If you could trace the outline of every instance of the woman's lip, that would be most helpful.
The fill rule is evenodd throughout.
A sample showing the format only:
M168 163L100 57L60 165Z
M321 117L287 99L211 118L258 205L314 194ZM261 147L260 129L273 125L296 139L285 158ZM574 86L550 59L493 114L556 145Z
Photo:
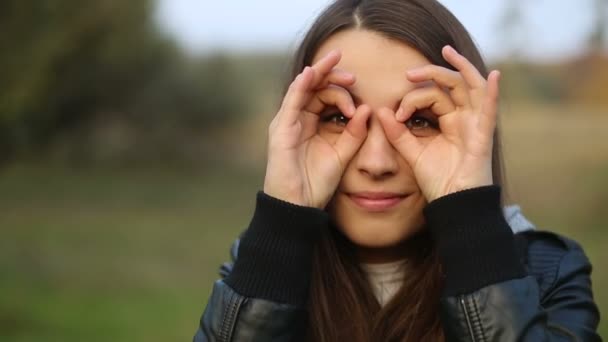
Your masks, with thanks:
M406 198L406 195L393 194L381 193L355 193L347 195L355 204L364 209L371 211L382 211L387 210L395 206L404 199Z

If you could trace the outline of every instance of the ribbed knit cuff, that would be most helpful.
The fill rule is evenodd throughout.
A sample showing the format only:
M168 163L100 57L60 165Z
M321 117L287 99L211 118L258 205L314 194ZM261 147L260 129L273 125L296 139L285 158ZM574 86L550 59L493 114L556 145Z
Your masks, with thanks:
M450 296L469 293L491 284L525 276L525 270L517 256L512 232L503 215L500 202L500 187L492 185L466 190L451 194L440 198L432 202L423 210L431 233L435 241L442 264L445 281L444 296Z
M270 300L295 305L304 305L307 299L311 276L312 256L314 246L320 236L321 229L327 228L329 220L328 214L322 210L315 208L299 206L271 197L260 191L257 195L256 207L252 221L241 239L238 252L238 256L232 272L224 281L238 293L245 296Z

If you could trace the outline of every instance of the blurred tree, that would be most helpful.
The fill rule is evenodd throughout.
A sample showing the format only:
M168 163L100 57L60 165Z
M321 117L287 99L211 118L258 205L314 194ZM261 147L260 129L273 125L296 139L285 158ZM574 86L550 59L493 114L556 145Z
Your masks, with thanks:
M502 41L506 46L506 50L510 56L511 59L515 60L519 59L520 50L524 45L523 39L525 39L525 24L523 12L523 4L522 0L510 0L505 2L505 6L501 16L500 17L498 24L499 35L502 36Z
M608 104L608 100L605 89L608 88L608 18L608 0L592 0L590 14L592 26L588 36L588 49L581 54L580 56L569 62L563 68L567 70L563 84L572 85L567 88L567 92L569 101L591 107L605 108Z
M42 146L58 134L83 123L99 113L116 111L123 107L139 88L159 72L158 68L163 66L176 55L172 44L160 36L150 21L152 6L149 0L133 0L126 2L117 0L84 2L75 0L25 2L17 0L3 0L0 5L0 48L3 52L0 56L1 79L0 84L0 126L2 153L5 157L33 146Z
M588 41L589 41L589 46L592 54L601 54L605 52L606 45L608 45L607 39L608 37L608 0L593 0L593 9L592 14L593 18L593 24Z
M153 19L155 0L108 0L90 1L68 0L42 0L36 1L2 0L0 4L0 111L0 163L18 155L47 153L56 141L68 141L71 156L82 161L95 153L91 144L110 146L114 142L119 148L132 150L131 156L146 148L153 150L159 146L173 146L168 153L174 153L184 129L197 134L240 113L243 101L230 77L230 64L212 60L209 68L197 66L200 62L187 60L173 42L162 34ZM94 134L101 128L111 134ZM210 89L212 96L205 97L200 95Z

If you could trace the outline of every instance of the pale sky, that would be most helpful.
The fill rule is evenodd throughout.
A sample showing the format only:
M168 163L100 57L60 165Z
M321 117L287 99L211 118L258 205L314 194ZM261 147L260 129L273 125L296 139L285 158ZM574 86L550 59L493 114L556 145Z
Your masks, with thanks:
M159 0L157 17L162 27L171 34L188 50L194 53L205 53L218 50L236 51L263 50L282 50L293 47L305 30L322 8L328 4L328 0ZM586 35L592 25L591 0L524 0L524 24L521 28L520 43L524 55L534 59L552 60L574 55L585 46ZM491 60L504 56L507 51L507 45L498 30L500 15L507 0L444 0L440 1L459 18L471 33L485 56Z

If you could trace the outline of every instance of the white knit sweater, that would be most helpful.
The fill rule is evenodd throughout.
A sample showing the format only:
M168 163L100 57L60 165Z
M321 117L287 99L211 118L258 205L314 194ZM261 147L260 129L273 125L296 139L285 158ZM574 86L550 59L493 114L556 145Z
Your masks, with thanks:
M406 259L392 262L379 264L361 264L362 268L367 274L375 295L382 307L397 293L404 280Z

